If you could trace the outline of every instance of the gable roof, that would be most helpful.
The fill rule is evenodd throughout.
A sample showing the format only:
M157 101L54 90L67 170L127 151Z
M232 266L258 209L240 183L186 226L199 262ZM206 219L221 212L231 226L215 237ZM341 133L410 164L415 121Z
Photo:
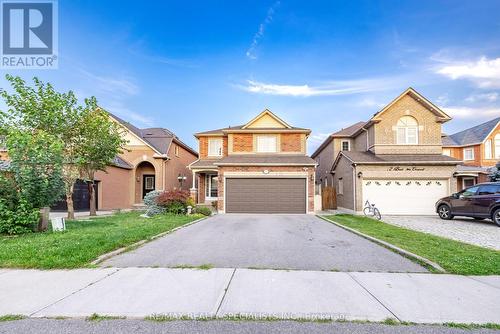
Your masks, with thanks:
M342 129L341 130L331 134L325 140L315 151L311 156L313 158L319 154L333 139L334 138L351 138L359 132L367 123L368 122L361 121Z
M486 122L470 128L451 135L447 138L443 136L443 146L464 146L478 144L482 143L500 123L500 117L496 118Z
M107 112L111 118L112 118L127 129L139 139L152 149L159 154L163 155L167 155L170 147L173 142L177 144L185 149L194 155L199 155L196 151L183 142L171 131L165 128L145 128L141 129L111 113Z
M258 115L243 126L242 129L244 129L248 128L248 127L259 119L266 115L270 116L272 118L282 125L286 128L291 129L292 127L287 123L269 110L267 109L266 109L263 111Z
M411 87L409 87L402 93L387 105L381 110L375 114L370 120L371 121L375 122L380 120L380 116L385 112L390 109L393 105L405 96L408 95L410 96L429 110L439 117L440 121L445 122L452 118L448 115L438 107L431 102Z

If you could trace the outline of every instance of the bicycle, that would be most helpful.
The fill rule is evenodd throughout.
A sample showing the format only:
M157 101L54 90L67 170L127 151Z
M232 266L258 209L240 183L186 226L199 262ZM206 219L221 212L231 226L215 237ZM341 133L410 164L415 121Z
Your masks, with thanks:
M375 204L371 204L368 200L365 203L365 208L364 206L363 212L365 216L370 216L376 218L377 220L381 220L381 215L379 209L375 207Z

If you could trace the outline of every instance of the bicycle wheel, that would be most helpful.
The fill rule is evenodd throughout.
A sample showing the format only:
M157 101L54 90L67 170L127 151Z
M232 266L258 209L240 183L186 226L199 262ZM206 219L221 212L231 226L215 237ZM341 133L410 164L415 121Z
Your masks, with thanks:
M365 207L363 210L364 215L367 216L372 216L371 208L369 207Z
M376 208L374 208L373 216L378 220L381 220L381 216L380 211Z

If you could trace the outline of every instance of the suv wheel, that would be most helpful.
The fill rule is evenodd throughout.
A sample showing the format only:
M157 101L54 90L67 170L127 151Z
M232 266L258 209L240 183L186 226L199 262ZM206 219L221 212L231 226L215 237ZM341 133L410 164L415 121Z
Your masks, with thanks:
M451 214L450 206L443 204L438 207L438 214L441 219L448 220L452 219L453 217Z
M499 227L500 225L500 208L497 208L493 213L492 215L492 219L494 223L496 223Z

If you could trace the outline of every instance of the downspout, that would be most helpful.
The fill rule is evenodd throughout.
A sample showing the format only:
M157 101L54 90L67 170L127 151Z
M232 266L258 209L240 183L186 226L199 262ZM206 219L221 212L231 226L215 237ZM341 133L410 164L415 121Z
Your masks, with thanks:
M353 193L354 207L353 205L354 213L358 212L357 211L357 207L356 206L357 202L356 200L357 194L356 181L356 164L354 163L350 166L352 166L353 174Z

